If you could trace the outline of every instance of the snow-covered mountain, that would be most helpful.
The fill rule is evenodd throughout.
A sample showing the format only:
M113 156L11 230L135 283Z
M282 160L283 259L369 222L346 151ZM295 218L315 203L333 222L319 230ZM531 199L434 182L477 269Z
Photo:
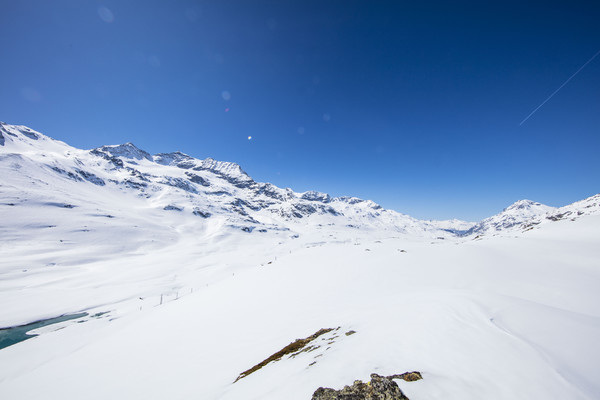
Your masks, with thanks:
M519 200L508 207L498 214L481 221L463 233L465 235L493 233L510 229L518 229L529 223L537 218L557 209L540 203L529 200Z
M567 219L573 220L585 215L600 215L600 193L580 201L552 210L542 217L545 219L552 221L557 221ZM536 219L541 222L541 218Z
M4 191L4 196L10 195L6 191L39 189L42 197L48 198L47 203L68 203L73 206L81 206L107 194L116 192L146 200L145 208L207 219L219 220L228 227L250 231L279 230L296 231L298 227L335 225L366 229L385 229L405 234L434 237L448 236L449 232L433 221L420 221L391 210L386 210L374 202L353 197L332 197L327 194L313 191L297 193L289 189L281 189L269 183L256 182L236 163L216 161L210 158L200 160L179 152L152 155L130 143L112 146L103 146L89 151L76 149L23 126L0 124L1 146L1 166L11 186ZM98 212L109 213L110 204L97 204ZM14 204L25 205L33 200L23 198Z
M596 344L600 331L600 195L557 209L524 200L475 225L461 221L422 221L382 208L370 201L311 192L299 193L252 180L237 164L195 159L180 152L152 155L130 144L79 150L22 126L0 124L0 328L0 348L0 398L27 400L47 398L102 400L106 399L309 400L319 387L341 389L347 384L366 389L369 376L391 377L418 370L423 380L397 383L409 399L600 399L600 347Z
M392 210L386 210L374 202L353 197L332 197L325 193L310 191L299 193L267 183L255 182L238 164L211 159L199 160L181 152L150 154L131 143L104 146L90 150L80 150L46 136L27 127L0 123L0 168L4 171L5 183L2 194L7 204L27 206L37 202L52 207L59 203L72 208L94 204L96 213L111 214L115 205L112 200L102 201L104 197L125 196L128 200L119 202L121 208L129 206L150 213L180 213L182 217L192 216L208 220L204 222L204 226L219 226L223 229L240 229L246 232L287 231L294 236L307 227L345 227L366 230L387 230L401 234L434 238L491 234L530 228L547 219L551 221L590 213L597 209L597 196L559 209L528 200L519 200L498 214L476 223L457 220L437 221L422 221ZM39 197L31 196L34 191Z
M311 191L300 193L255 181L237 164L211 159L198 160L181 152L150 154L131 143L104 146L90 150L80 150L46 136L27 127L0 123L0 167L4 171L5 183L2 194L8 204L27 206L38 200L43 204L52 207L57 204L82 207L95 202L95 213L112 214L115 203L111 200L102 201L103 197L124 196L129 200L119 202L121 208L129 206L150 213L180 213L182 217L192 216L208 220L203 223L213 234L218 229L240 229L246 232L287 231L294 236L307 227L346 227L364 230L387 230L401 234L434 238L491 234L528 228L539 224L548 215L548 220L555 220L574 214L590 213L596 205L574 203L563 210L528 200L520 200L505 209L500 213L476 223L457 220L439 221L421 221L392 210L386 210L374 202L353 197L332 197L325 193ZM35 191L40 197L30 196Z

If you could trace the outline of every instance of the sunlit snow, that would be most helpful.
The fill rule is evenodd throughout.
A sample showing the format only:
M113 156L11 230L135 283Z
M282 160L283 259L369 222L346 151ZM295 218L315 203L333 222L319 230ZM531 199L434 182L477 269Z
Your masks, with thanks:
M182 153L151 155L130 144L81 151L22 126L1 124L0 139L0 327L10 327L67 314L88 313L83 317L37 329L38 336L0 350L0 399L309 399L318 386L341 388L374 372L385 375L419 370L424 380L398 383L409 399L600 399L600 308L600 195L557 209L525 200L508 207L501 213L477 224L460 221L422 221L385 209L370 201L315 192L299 193L254 181L235 163L195 159ZM283 357L235 383L238 375L296 339L307 337L322 328L339 328L340 332L355 331L293 358Z

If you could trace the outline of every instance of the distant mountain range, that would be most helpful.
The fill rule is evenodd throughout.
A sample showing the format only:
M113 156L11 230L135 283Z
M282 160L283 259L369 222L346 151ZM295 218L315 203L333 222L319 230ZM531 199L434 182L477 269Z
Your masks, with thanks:
M423 221L382 207L372 201L351 197L332 197L325 193L311 191L299 193L267 183L256 182L236 163L219 161L209 158L200 160L179 152L152 155L130 143L101 147L90 150L80 150L46 136L27 127L0 123L0 192L0 207L27 207L36 204L35 212L43 214L44 207L89 208L87 215L110 215L114 214L135 215L142 219L155 220L162 215L179 214L178 220L193 221L208 225L213 229L237 229L247 232L262 232L273 231L294 233L300 226L322 229L329 226L368 230L385 230L402 234L439 238L489 235L517 229L529 229L540 224L600 212L600 199L598 195L562 208L555 208L527 200L520 200L498 214L477 223L471 223L457 220L443 221Z

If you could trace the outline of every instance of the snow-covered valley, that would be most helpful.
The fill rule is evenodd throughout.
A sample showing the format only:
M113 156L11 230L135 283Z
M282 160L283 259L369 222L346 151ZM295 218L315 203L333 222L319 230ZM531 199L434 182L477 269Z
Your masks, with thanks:
M523 200L476 224L459 221L423 221L383 208L371 201L312 192L299 193L252 180L237 164L197 159L178 153L151 155L130 144L78 150L25 127L0 124L0 327L11 327L66 314L87 313L84 317L38 328L36 337L0 349L0 397L6 399L84 398L89 399L309 399L319 386L339 389L373 373L388 375L418 370L424 380L398 383L409 399L527 399L550 398L589 399L600 398L600 290L600 199L598 195L558 209ZM335 330L315 340L312 351L286 356L233 383L239 375L300 337L305 338L326 327Z

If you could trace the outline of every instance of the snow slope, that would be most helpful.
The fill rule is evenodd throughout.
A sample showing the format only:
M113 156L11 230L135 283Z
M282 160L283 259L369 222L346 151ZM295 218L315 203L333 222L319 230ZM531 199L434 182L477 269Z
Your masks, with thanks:
M398 383L410 399L524 399L543 398L600 399L600 346L596 343L600 333L600 204L599 195L546 213L534 212L499 230L463 236L447 232L465 226L451 221L439 226L378 208L374 203L352 198L333 198L317 192L298 193L255 182L236 164L194 159L179 152L153 156L127 144L88 151L75 149L23 127L0 126L0 326L12 326L68 313L87 312L88 316L39 329L37 337L0 349L0 399L60 399L308 399L319 386L340 388L375 371L383 376L415 370L423 372L423 381ZM233 384L237 376L296 339L310 336L321 328L340 328L315 342L321 347L270 364ZM535 205L524 203L525 209L506 209L522 216ZM194 208L211 215L194 215Z

